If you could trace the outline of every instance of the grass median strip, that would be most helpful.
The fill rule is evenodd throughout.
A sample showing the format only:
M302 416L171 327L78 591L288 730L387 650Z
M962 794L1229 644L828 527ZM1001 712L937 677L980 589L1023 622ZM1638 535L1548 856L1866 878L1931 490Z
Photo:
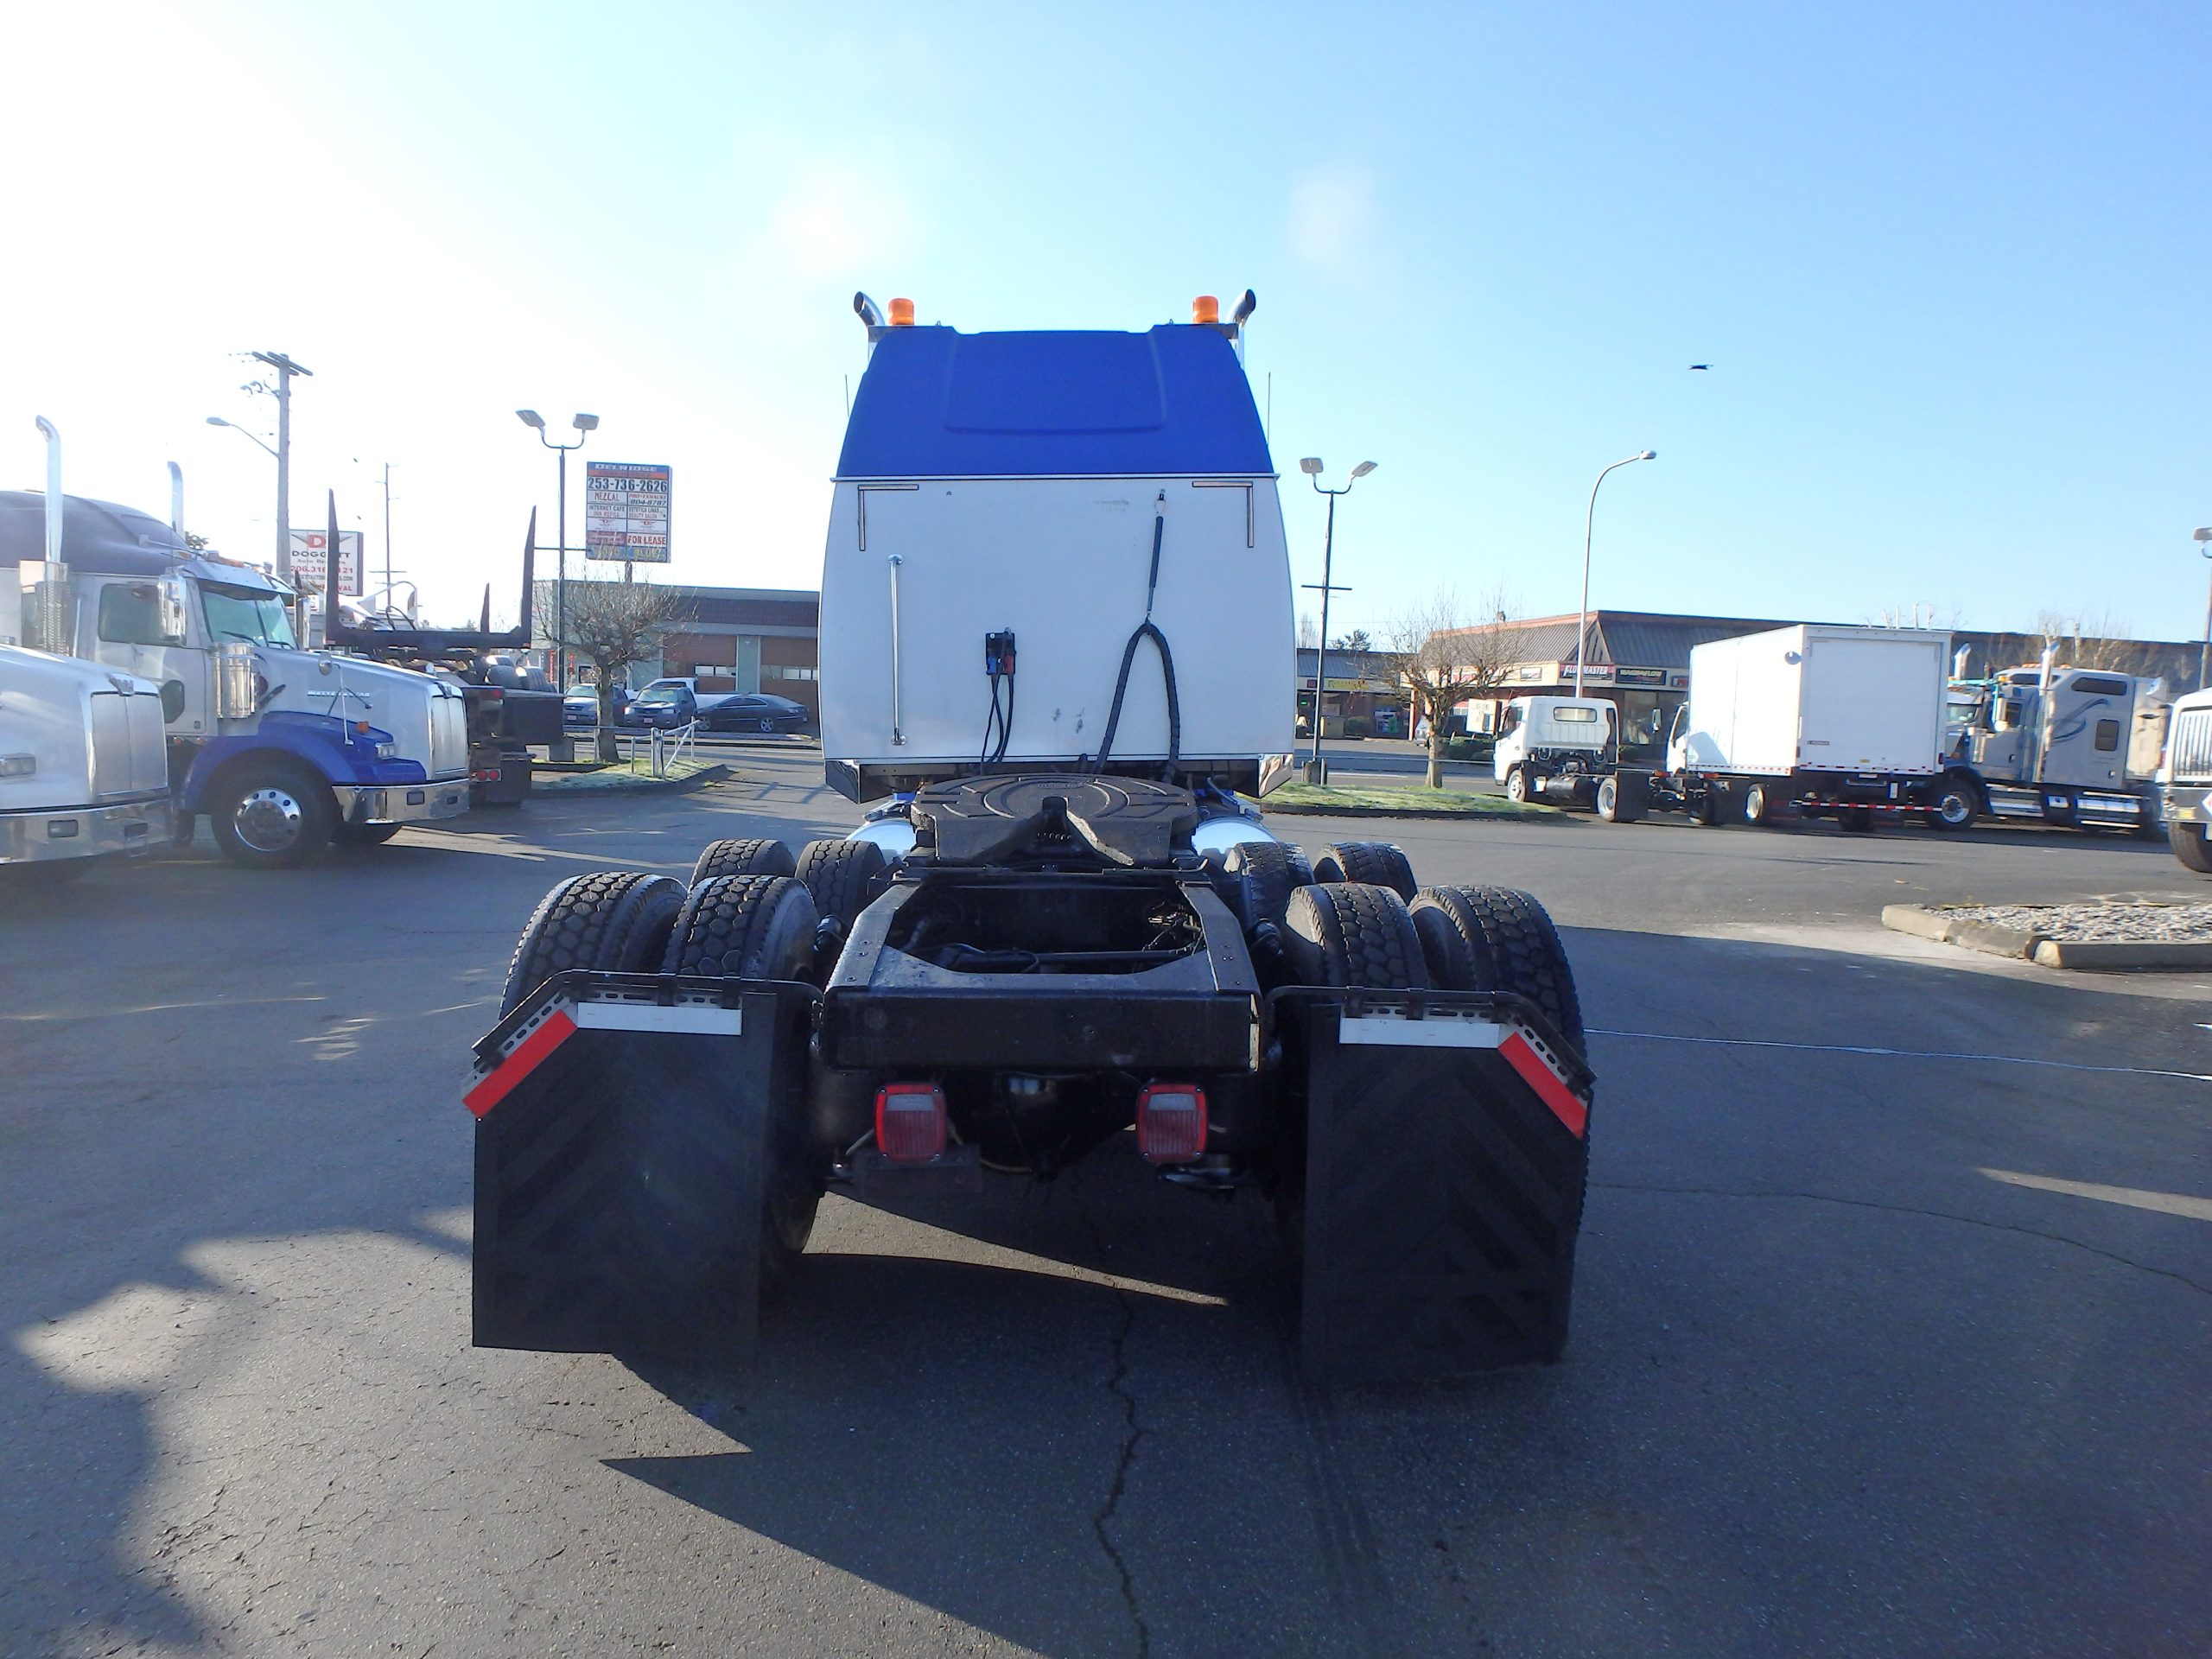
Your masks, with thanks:
M1260 802L1262 810L1351 817L1433 817L1499 819L1566 821L1568 816L1556 808L1535 803L1515 803L1502 797L1417 788L1320 785L1295 781L1281 785Z
M633 771L627 763L618 763L586 771L550 772L540 768L533 777L532 794L543 796L607 793L670 789L717 781L728 775L728 767L722 762L687 758L671 762L664 777L657 778L643 768Z

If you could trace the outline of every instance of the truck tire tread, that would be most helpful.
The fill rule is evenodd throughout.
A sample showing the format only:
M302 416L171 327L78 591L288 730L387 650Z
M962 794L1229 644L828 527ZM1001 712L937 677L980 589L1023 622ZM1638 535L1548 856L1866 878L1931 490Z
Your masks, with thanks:
M795 872L795 861L788 848L778 839L721 839L709 843L697 856L688 885L695 887L713 877L730 875L791 876Z
M1419 887L1406 854L1394 843L1377 842L1351 842L1330 844L1313 863L1313 878L1316 882L1363 885L1389 888L1402 899L1410 900Z
M1242 897L1241 917L1248 931L1265 921L1281 928L1293 893L1313 882L1313 871L1301 849L1287 843L1270 842L1242 842L1230 849L1223 864L1226 874L1241 880Z
M860 915L883 891L889 866L881 847L871 840L824 839L808 842L797 860L796 875L812 894L819 915L835 920L848 935Z
M2185 822L2178 822L2169 824L2169 842L2175 856L2186 868L2199 874L2212 874L2212 835L2205 825Z
M657 968L686 890L672 878L633 872L593 872L568 878L549 892L526 924L512 958L500 1006L502 1018L552 975L577 969L622 972L651 971Z
M1443 988L1516 993L1530 1000L1579 1052L1586 1039L1578 993L1565 949L1543 905L1526 892L1497 887L1446 887L1425 889L1417 894L1409 910L1433 982Z
M1320 882L1295 889L1287 904L1281 931L1294 983L1330 988L1389 989L1427 988L1431 982L1420 940L1402 898L1391 887L1360 884Z
M676 917L658 968L663 973L767 980L802 980L810 960L818 918L811 893L804 885L789 875L716 875L690 889Z

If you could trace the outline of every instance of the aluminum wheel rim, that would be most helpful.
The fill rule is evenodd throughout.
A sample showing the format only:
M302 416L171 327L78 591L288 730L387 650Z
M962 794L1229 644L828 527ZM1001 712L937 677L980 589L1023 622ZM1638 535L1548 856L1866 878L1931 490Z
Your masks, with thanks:
M303 812L298 800L286 791L276 786L264 786L251 791L240 799L233 814L233 826L240 840L255 851L271 854L284 852L299 840L303 826Z

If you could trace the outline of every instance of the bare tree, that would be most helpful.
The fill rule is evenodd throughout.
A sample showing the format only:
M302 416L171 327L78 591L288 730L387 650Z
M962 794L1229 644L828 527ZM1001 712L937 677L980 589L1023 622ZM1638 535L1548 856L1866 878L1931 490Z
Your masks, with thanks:
M616 760L612 691L635 664L658 658L660 640L689 620L692 607L675 588L647 583L587 579L568 582L565 606L565 636L559 643L592 665L598 709L597 753L601 762ZM539 583L534 613L550 622L556 612L552 584Z
M1319 642L1319 630L1311 613L1300 613L1297 620L1297 645L1300 649L1316 649Z
M1518 644L1509 626L1508 608L1502 591L1494 591L1475 613L1482 620L1470 624L1451 590L1443 589L1392 620L1385 634L1398 657L1400 674L1411 694L1416 721L1426 721L1428 727L1427 784L1432 790L1443 788L1442 766L1452 714L1459 702L1503 687L1517 659Z
M2047 607L2037 612L2034 625L2032 656L2039 658L2043 650L2054 643L2059 646L2059 661L2065 666L2133 674L2154 673L2155 653L2133 639L2132 626L2107 607L2083 607L2065 611Z

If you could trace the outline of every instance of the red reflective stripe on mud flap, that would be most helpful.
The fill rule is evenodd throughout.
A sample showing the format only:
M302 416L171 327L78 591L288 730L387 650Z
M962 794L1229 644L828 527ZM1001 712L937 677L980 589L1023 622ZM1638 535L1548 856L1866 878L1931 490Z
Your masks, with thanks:
M551 1015L534 1033L464 1096L465 1104L479 1119L486 1114L578 1027L567 1011L557 1011Z
M1584 1103L1569 1090L1521 1033L1513 1032L1500 1046L1500 1053L1524 1079L1570 1132L1579 1138L1585 1133L1587 1112Z

